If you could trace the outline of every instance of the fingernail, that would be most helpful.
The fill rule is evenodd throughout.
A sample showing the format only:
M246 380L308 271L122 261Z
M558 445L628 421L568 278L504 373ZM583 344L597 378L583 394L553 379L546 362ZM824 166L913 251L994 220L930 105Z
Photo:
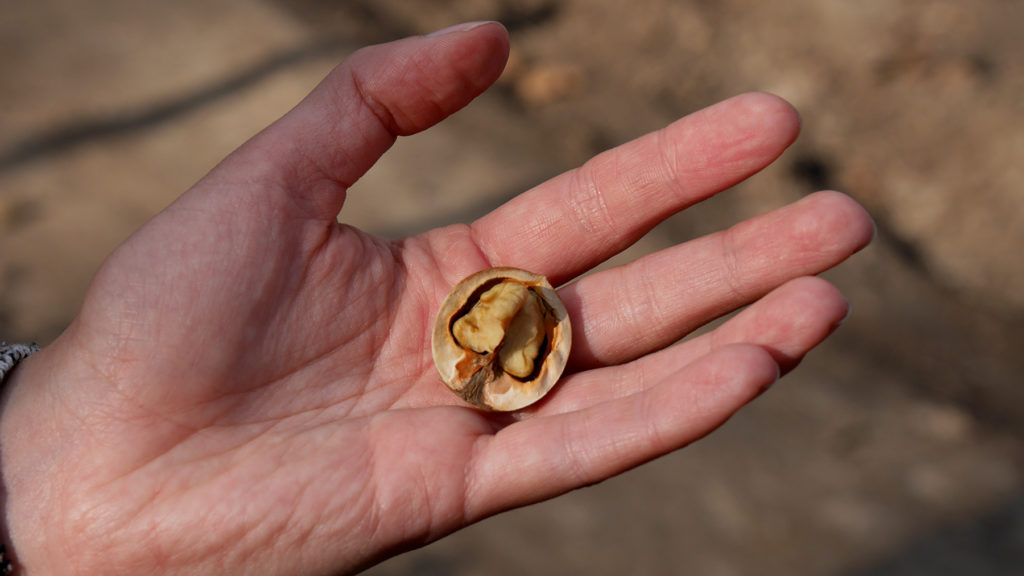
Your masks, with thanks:
M495 23L492 21L477 21L473 22L463 23L444 28L427 35L427 37L435 37L455 32L466 32L487 24Z

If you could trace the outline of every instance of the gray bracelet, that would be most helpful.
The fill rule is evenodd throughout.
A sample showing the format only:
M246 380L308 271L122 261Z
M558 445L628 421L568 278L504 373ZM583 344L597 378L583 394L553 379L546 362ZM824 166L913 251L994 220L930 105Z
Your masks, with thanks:
M40 349L35 343L29 345L21 344L13 344L9 345L5 342L0 342L0 384L16 365L19 362ZM0 576L8 576L14 573L14 567L8 556L5 544L0 540Z
M41 348L34 343L29 345L21 344L8 344L5 342L0 342L0 382L3 382L6 376L14 367L18 362L26 358Z

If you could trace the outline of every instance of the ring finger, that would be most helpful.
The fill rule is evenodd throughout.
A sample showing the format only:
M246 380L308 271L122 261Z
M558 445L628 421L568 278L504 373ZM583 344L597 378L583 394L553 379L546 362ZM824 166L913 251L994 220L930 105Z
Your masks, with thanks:
M788 282L712 331L625 364L594 369L572 375L533 410L539 415L568 412L642 392L654 383L661 382L690 364L728 346L752 344L769 351L783 375L793 369L809 351L823 341L842 321L849 312L849 306L840 292L828 282L819 278L805 277Z

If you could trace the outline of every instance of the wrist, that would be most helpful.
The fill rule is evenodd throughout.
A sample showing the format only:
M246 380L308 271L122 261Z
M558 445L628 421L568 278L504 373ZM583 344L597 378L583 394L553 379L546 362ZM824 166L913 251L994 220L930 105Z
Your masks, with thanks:
M46 466L55 456L54 437L45 430L54 425L46 415L55 413L43 407L45 394L44 377L48 350L20 360L5 376L0 384L0 481L0 537L5 545L8 558L14 567L13 575L20 576L53 573L31 561L38 543L44 540L41 529L45 526L39 520L40 505L46 500L46 491L51 484Z
M36 344L8 344L0 341L0 390L15 386L16 369L20 363L40 349ZM10 575L16 573L15 568L16 564L12 546L7 527L7 497L6 482L0 482L0 509L5 512L0 520L0 575ZM4 394L0 406L0 413L5 404L8 394ZM0 474L7 468L1 467Z

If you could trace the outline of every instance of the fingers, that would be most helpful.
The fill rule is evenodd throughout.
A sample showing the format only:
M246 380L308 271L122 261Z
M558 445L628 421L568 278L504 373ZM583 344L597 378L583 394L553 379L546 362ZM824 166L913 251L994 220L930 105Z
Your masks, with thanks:
M641 392L653 382L661 381L690 363L723 348L740 344L754 344L770 353L783 374L793 369L809 351L822 342L847 316L849 309L847 301L837 289L825 280L814 277L803 277L791 281L770 293L714 330L631 362L577 373L566 379L536 409L537 414L547 415L572 411L588 406Z
M772 357L761 348L747 345L723 348L663 378L645 391L575 412L521 421L500 431L477 450L478 456L471 468L467 493L467 512L474 519L508 508L542 500L575 488L594 483L688 444L706 435L777 379L778 369Z
M547 276L557 286L627 247L663 219L746 178L769 164L796 138L800 122L794 109L781 99L765 94L747 94L722 102L691 115L663 129L595 157L580 168L553 179L512 200L472 225L477 244L493 265L519 266Z
M495 23L480 23L461 26L429 37L414 37L359 50L338 67L292 111L247 144L232 160L249 164L262 176L277 181L288 206L308 209L318 218L335 219L343 203L345 189L361 177L392 144L397 136L412 134L428 128L464 106L494 82L501 73L508 55L508 37L503 27Z
M789 282L710 333L625 365L604 368L572 375L526 419L502 430L477 451L481 455L471 469L467 505L471 516L483 516L505 508L530 503L601 480L686 445L708 434L772 383L781 372L791 369L808 351L825 339L846 316L849 307L840 293L826 281L808 276Z
M648 256L627 265L588 276L559 291L573 320L573 369L621 363L673 343L700 325L749 303L794 278L817 274L839 263L869 243L874 230L870 217L856 202L837 192L823 192L730 228Z

